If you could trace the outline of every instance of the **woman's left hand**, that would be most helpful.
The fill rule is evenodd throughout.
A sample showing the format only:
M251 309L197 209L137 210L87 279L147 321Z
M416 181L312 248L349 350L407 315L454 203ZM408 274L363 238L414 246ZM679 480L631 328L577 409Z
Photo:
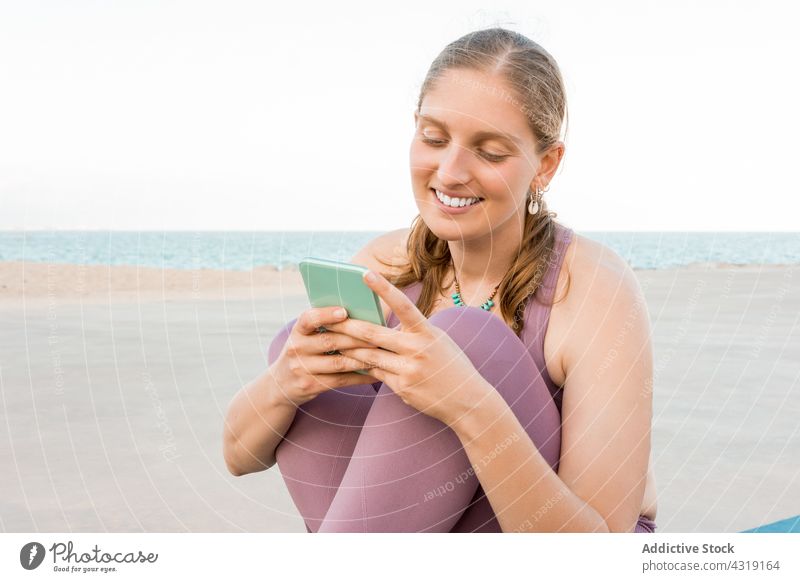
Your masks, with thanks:
M385 383L408 405L451 426L485 397L492 387L479 373L462 349L446 332L432 324L406 295L378 273L372 272L376 279L372 282L365 277L365 283L383 299L400 321L400 327L390 328L355 319L348 319L332 324L326 324L326 329L346 334L379 347L340 350L349 357L365 363L370 375Z

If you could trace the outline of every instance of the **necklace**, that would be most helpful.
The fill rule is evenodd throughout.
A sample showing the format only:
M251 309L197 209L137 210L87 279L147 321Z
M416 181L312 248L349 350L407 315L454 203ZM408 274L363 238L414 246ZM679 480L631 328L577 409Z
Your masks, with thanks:
M455 275L455 268L453 271L456 289L457 292L451 295L452 298L455 305L461 307L465 307L466 305L463 301L461 295L459 284ZM500 282L494 289L494 290L488 299L481 305L481 309L488 311L490 310L494 304L492 300L499 288Z

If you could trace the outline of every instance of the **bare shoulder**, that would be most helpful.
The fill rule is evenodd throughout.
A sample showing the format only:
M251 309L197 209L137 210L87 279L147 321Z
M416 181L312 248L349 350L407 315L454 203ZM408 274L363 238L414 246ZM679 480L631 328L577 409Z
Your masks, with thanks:
M627 261L611 248L598 242L575 233L567 249L557 285L556 299L572 306L582 305L586 307L599 301L609 299L609 294L615 295L621 292L636 293L639 289L638 279Z
M594 344L602 343L598 334L612 332L631 310L638 310L644 306L643 294L637 278L627 261L612 249L598 242L575 233L567 249L558 279L554 303L545 337L545 355L551 377L559 386L564 384L571 364L584 358L585 346L575 338L582 337L594 338Z
M407 255L406 244L411 228L403 228L390 231L372 239L352 258L350 262L384 274L389 274L402 267L406 262Z

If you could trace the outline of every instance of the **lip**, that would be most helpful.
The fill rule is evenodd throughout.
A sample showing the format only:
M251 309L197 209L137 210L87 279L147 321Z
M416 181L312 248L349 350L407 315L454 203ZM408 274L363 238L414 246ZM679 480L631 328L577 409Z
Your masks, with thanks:
M468 212L472 209L480 205L484 200L481 200L477 203L472 204L468 206L455 208L446 205L442 203L436 195L435 189L431 188L429 190L438 208L444 212L448 214L463 214Z

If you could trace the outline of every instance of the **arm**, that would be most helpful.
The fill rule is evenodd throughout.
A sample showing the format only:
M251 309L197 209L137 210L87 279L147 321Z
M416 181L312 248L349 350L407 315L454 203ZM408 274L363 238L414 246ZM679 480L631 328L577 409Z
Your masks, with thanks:
M229 405L224 429L223 452L227 468L232 475L239 476L268 469L275 463L275 450L293 421L296 411L296 406L284 397L275 380L272 371L268 369L241 389L235 396Z
M591 264L579 265L573 273L572 288L564 306L572 322L563 360L566 374L562 415L562 449L558 475L552 471L501 396L495 393L452 426L474 466L501 442L512 443L476 473L504 531L598 531L631 532L635 526L643 498L650 450L650 427L652 412L652 351L648 316L642 293L634 274L623 260L612 253Z
M462 418L457 425L451 425L461 441L500 525L503 532L537 531L542 532L587 532L610 531L601 514L584 500L577 496L549 466L502 397L496 395L484 401L468 416ZM479 459L490 458L496 451L496 443L510 443L488 463L479 463Z

